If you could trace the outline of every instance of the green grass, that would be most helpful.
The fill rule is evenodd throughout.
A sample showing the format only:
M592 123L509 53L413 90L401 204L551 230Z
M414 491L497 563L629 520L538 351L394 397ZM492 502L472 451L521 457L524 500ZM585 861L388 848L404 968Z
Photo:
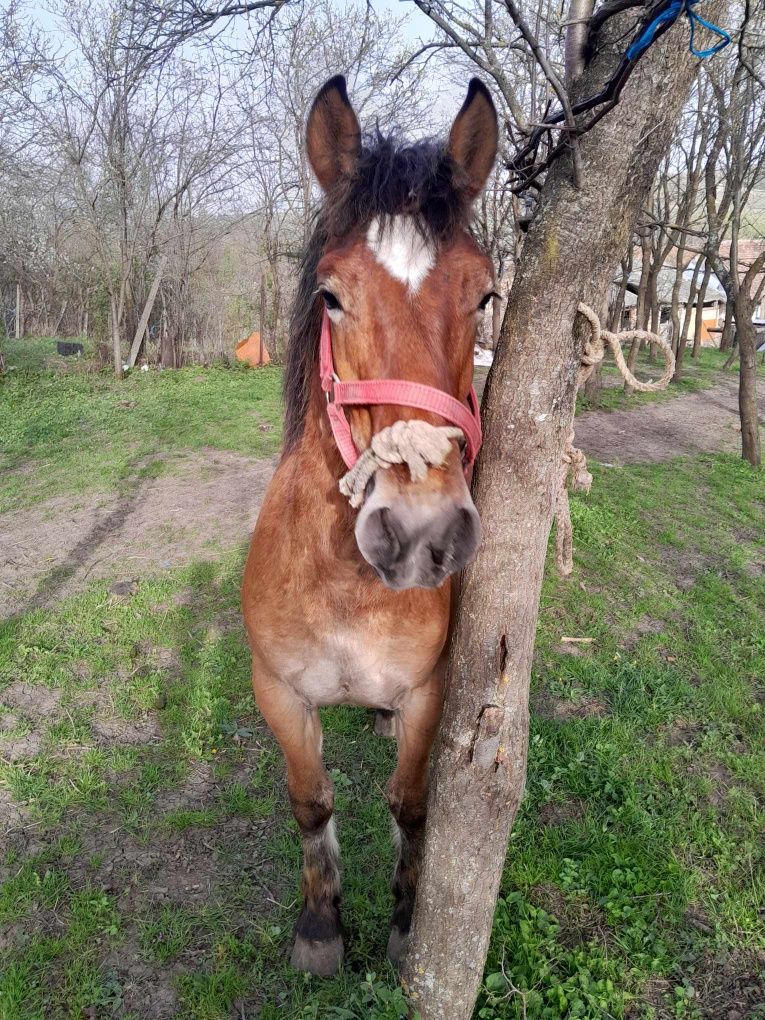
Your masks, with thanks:
M163 1008L179 1020L228 1020L233 1014L272 1020L396 1020L406 1014L404 1000L385 958L393 851L382 789L393 766L393 746L372 734L370 713L346 707L323 710L325 759L334 779L343 863L344 918L350 934L343 974L325 982L291 973L286 960L298 905L299 839L289 812L280 755L253 704L243 630L216 624L237 606L243 549L140 581L132 597L109 599L107 580L0 625L0 715L12 714L0 745L0 803L21 812L0 856L0 1020L67 1020L87 1015L124 1020L153 1020ZM485 977L475 1016L487 1020L662 1017L689 1020L727 1016L741 988L753 988L765 948L763 810L765 794L765 581L762 574L764 476L730 456L701 456L658 466L598 469L591 494L572 497L576 567L568 581L547 570L535 663L527 792L509 846ZM189 436L212 430L203 393L215 404L232 379L237 401L266 374L212 369L173 383L171 373L153 373L118 384L99 377L41 375L45 387L80 388L105 406L130 385L147 409L159 406L176 385L184 394ZM61 452L59 431L51 428L27 458L28 484L35 487ZM16 759L3 751L30 732L41 735L39 749ZM9 705L19 682L40 693L22 715ZM237 436L227 408L214 407L213 422ZM594 638L571 655L563 635ZM745 1016L765 1017L752 992ZM126 437L113 439L115 457Z
M28 506L42 498L98 490L112 491L129 482L174 470L180 454L214 448L257 457L270 456L278 450L281 438L281 373L278 368L252 369L241 367L186 368L176 371L133 371L123 380L116 380L108 371L94 372L90 361L57 357L54 339L42 339L3 342L9 370L0 380L0 512Z
M253 370L246 367L190 367L175 371L132 371L124 380L116 380L108 370L94 371L92 360L63 358L56 354L54 338L35 338L18 341L6 340L2 344L9 370L0 381L0 512L24 508L54 496L117 491L148 477L178 470L183 455L213 448L255 457L271 456L278 451L281 440L281 370L275 367ZM702 349L698 360L686 359L686 376L680 385L659 393L624 395L622 388L604 387L599 406L613 411L708 388L719 378L726 355L712 349ZM638 369L649 377L654 371L643 354ZM605 378L617 376L615 366L607 361L603 369ZM481 392L487 369L477 370L476 385ZM579 411L589 409L583 393L578 402ZM733 378L737 370L735 366L728 373Z
M689 348L684 358L681 382L671 384L667 389L658 391L625 393L622 378L610 356L604 361L602 372L603 384L597 404L590 404L582 391L577 402L577 412L593 409L614 410L630 409L649 403L674 399L677 395L699 392L710 387L724 377L735 379L738 374L738 364L733 365L727 370L722 369L729 354L713 348L700 348L698 357L693 359ZM646 381L658 378L664 369L663 361L650 362L646 351L641 349L637 362L636 375Z

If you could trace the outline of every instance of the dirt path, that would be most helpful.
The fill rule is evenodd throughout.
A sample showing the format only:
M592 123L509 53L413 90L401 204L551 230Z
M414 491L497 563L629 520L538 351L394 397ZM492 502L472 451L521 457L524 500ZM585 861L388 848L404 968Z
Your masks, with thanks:
M23 612L36 605L44 605L82 586L90 578L106 577L124 581L211 556L245 541L253 528L274 461L253 461L233 453L212 450L202 456L192 454L175 463L173 473L127 485L121 494L94 494L54 499L33 508L0 516L0 617ZM736 379L724 380L707 390L623 412L587 412L577 419L576 442L590 458L610 464L655 462L701 451L728 450L734 453L739 447Z
M189 455L174 462L172 473L126 485L120 494L95 493L79 497L62 497L0 517L0 617L22 612L37 605L44 605L80 587L89 579L101 577L129 580L218 554L244 541L252 531L275 461L254 461L234 453L210 450L205 455Z
M694 453L720 451L739 452L741 443L737 401L738 386L735 378L722 380L710 389L665 401L644 405L634 410L608 412L594 411L585 412L576 419L576 443L591 459L611 464L655 463ZM760 412L765 414L765 396L760 386Z

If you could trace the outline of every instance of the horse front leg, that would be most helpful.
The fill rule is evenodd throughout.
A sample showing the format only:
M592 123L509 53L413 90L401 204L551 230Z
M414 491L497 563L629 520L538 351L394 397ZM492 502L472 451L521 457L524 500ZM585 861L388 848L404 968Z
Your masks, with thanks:
M322 734L318 711L307 707L291 688L279 681L265 680L254 668L253 685L258 706L283 751L287 769L288 789L293 814L298 824L302 838L303 860L301 879L302 907L296 926L295 940L290 961L294 968L320 976L331 976L340 968L344 956L340 913L340 887L339 854L333 819L333 784L323 765L321 753Z
M429 774L429 755L441 716L443 695L442 675L440 670L424 685L415 689L395 715L395 729L398 746L397 766L388 784L387 796L394 822L398 854L393 883L394 905L387 953L390 962L397 966L406 950L414 906L426 817Z

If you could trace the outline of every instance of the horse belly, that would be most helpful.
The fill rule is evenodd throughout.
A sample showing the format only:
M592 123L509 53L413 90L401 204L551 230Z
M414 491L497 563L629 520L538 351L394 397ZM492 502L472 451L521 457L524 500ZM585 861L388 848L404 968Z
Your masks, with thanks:
M366 641L356 633L338 632L326 638L308 659L295 682L300 696L314 706L349 704L373 708L396 709L412 689L421 683L429 676L436 664L439 653L425 650L416 643L403 640L382 642Z

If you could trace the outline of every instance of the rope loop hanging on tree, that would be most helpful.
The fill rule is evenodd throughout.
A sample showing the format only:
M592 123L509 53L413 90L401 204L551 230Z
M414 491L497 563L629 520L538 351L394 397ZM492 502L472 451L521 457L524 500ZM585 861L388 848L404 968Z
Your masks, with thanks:
M606 343L610 348L621 376L632 389L642 392L653 392L666 389L674 372L675 359L670 345L659 335L643 330L629 330L616 334L602 328L599 318L592 308L580 302L576 311L588 320L591 335L585 344L577 377L576 393L604 358ZM574 431L572 430L563 453L560 478L555 507L556 527L556 567L561 575L569 576L573 569L573 530L570 513L568 490L589 492L593 480L588 468L584 452L574 446ZM660 347L666 366L662 375L656 382L643 382L637 379L629 368L623 355L622 344L635 339L639 339Z

